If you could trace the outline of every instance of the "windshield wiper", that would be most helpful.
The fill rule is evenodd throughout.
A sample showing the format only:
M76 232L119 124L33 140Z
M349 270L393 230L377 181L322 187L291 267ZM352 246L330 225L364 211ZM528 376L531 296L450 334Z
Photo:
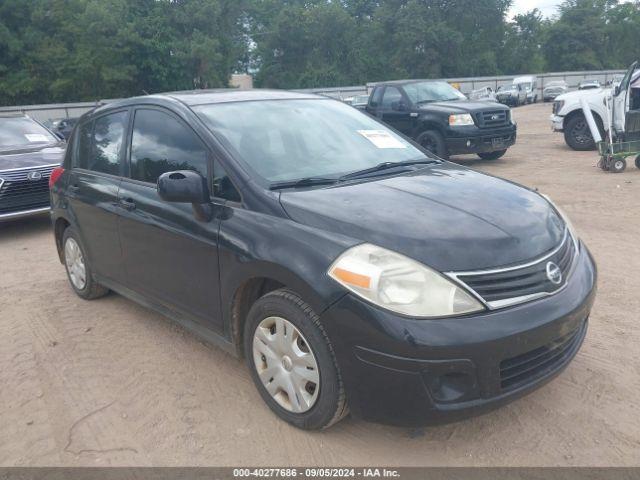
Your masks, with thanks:
M310 186L323 185L327 185L336 183L337 179L333 178L319 177L309 177L295 180L276 182L272 183L269 187L270 190L275 190L287 188L297 188Z
M362 177L370 174L400 167L424 164L438 164L443 163L439 160L426 158L424 159L419 159L396 162L384 162L372 167L366 169L355 171L342 176L337 180L342 181Z

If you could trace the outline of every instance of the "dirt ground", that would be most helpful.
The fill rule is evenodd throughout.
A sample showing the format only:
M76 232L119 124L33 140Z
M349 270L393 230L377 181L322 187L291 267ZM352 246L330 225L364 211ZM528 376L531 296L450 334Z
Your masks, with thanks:
M631 165L624 174L607 174L596 168L596 152L572 152L549 127L550 106L540 104L516 109L514 115L519 124L519 141L502 160L493 162L462 159L462 163L536 188L549 195L567 212L600 266L599 291L585 344L571 365L558 378L534 393L492 413L459 423L433 428L410 430L378 425L349 418L324 433L305 433L278 420L261 400L243 363L191 335L161 316L115 294L94 302L81 301L69 288L63 267L57 259L47 218L0 225L0 465L62 466L133 465L383 465L588 466L640 465L640 254L640 171Z

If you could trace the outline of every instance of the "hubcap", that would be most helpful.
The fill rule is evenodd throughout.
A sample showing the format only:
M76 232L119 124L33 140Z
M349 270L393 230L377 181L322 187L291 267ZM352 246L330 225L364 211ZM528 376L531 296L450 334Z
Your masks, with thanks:
M292 323L281 317L269 317L260 322L254 333L253 344L253 356L255 368L262 383L269 394L285 409L294 413L303 413L312 408L318 397L320 382L318 367L315 357L308 343L302 334Z
M65 263L69 277L72 283L78 290L82 290L86 285L86 272L84 260L81 249L76 241L71 237L66 240L64 252L65 252Z

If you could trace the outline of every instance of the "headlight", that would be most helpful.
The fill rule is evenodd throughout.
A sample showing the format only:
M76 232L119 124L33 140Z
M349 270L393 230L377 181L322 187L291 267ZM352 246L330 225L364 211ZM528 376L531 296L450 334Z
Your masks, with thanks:
M371 244L362 244L346 250L333 264L328 271L329 276L354 293L380 307L402 314L414 317L440 317L458 315L483 310L481 303L464 290L439 273L405 256Z
M467 113L465 114L451 114L449 117L449 126L462 126L475 125L472 116Z

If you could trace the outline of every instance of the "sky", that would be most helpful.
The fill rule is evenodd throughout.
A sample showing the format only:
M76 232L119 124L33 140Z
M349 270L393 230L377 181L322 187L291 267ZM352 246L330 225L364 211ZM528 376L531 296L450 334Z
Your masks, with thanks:
M543 16L548 17L552 16L557 13L556 8L558 5L562 3L562 0L514 0L513 5L510 11L511 16L529 11L537 7L542 12Z

